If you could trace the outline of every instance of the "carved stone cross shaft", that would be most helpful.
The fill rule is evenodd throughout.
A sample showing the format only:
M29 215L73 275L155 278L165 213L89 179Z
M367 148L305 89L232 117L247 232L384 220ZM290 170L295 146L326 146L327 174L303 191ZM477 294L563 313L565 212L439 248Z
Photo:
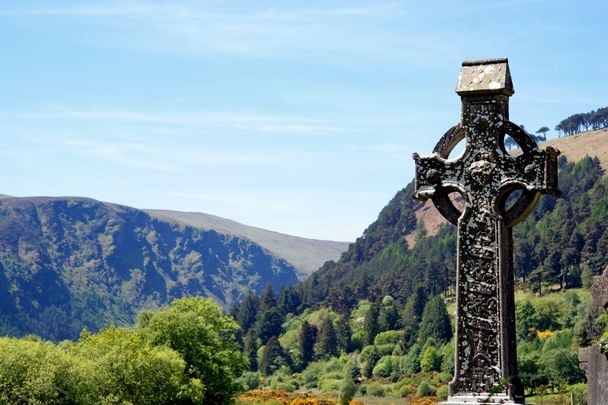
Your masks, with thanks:
M519 127L508 120L508 98L514 93L507 58L463 63L456 90L462 101L462 113L461 122L446 132L436 146L431 156L414 155L416 166L415 198L432 200L440 213L449 221L458 226L456 288L457 294L455 375L449 386L450 395L447 404L498 403L523 404L523 389L517 377L516 341L513 290L512 227L528 215L542 193L558 195L557 180L557 157L560 152L555 149L540 150L534 140ZM523 153L517 156L510 155L505 148L505 138L508 134L518 145ZM461 156L455 159L448 158L450 153L462 139L466 140L466 146ZM455 192L461 195L465 205L461 212L448 196Z

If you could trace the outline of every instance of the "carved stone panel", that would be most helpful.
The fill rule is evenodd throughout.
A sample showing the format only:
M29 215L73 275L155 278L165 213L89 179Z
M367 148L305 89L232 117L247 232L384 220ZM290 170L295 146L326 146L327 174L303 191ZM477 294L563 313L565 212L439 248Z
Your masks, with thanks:
M414 153L416 165L415 197L419 199L431 199L441 214L458 227L457 260L457 305L455 375L450 384L450 396L446 404L490 403L523 404L523 390L517 378L512 256L512 227L528 215L542 193L557 194L557 150L540 150L534 141L520 128L508 121L508 98L514 92L506 59L464 62L456 90L462 99L462 115L460 124L451 129L440 139L431 156L422 157ZM504 138L510 135L519 145L524 153L517 157L509 155L505 149ZM461 140L467 140L463 155L457 159L449 159L450 153ZM456 208L449 197L453 192L461 193L465 204L463 211ZM507 206L507 197L516 190L522 190L515 204Z

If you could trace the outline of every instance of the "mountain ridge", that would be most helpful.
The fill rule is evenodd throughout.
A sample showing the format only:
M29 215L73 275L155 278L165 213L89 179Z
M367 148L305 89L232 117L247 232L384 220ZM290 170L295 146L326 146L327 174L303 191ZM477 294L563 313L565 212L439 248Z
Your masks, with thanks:
M4 298L0 305L0 332L12 335L32 333L51 339L75 338L83 327L95 330L110 324L132 324L139 309L159 307L183 296L202 295L214 298L226 307L241 299L250 289L258 293L270 283L276 290L298 282L297 272L292 265L250 240L160 220L139 209L80 197L8 197L0 199L0 293Z
M149 209L142 210L157 218L175 222L201 229L212 229L224 234L231 235L251 240L260 245L277 256L284 259L296 268L300 279L304 279L318 269L328 260L338 260L341 254L348 248L349 242L319 240L290 235L243 224L236 221L209 214L197 212L186 212L169 210Z

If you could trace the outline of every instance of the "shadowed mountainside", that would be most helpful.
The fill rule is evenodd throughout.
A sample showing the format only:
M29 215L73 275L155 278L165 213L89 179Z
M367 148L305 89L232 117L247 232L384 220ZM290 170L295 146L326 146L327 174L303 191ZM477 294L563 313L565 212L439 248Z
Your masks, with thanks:
M326 261L339 259L341 254L348 249L349 243L345 242L325 241L298 237L249 226L227 219L203 213L184 212L163 210L144 210L152 216L159 219L183 224L205 230L214 230L223 234L251 240L269 251L274 255L285 260L295 267L300 278L303 279L321 267Z
M197 295L211 297L227 307L240 298L250 289L259 292L270 282L276 290L298 281L295 268L284 260L276 257L259 245L246 239L156 219L140 210L83 198L49 198L45 197L23 198L0 198L0 296L0 333L18 335L31 332L50 339L75 338L83 326L94 330L112 323L129 324L133 322L137 309L164 305L179 297Z

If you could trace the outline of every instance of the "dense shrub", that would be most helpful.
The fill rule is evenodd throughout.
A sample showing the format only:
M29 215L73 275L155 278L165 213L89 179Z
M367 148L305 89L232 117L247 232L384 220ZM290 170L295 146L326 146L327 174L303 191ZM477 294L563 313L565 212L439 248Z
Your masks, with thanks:
M433 394L434 394L434 389L431 385L427 380L423 380L418 386L416 392L417 396L429 396Z

